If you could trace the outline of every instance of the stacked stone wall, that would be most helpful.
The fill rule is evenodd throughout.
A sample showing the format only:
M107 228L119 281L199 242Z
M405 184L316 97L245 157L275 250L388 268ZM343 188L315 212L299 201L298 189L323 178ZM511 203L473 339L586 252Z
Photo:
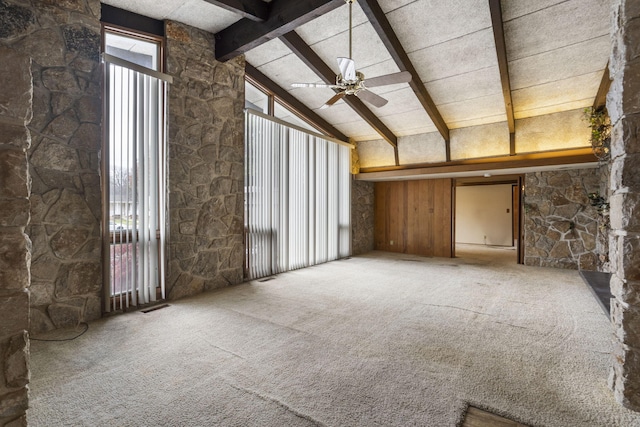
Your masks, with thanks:
M100 2L96 0L0 0L0 44L30 57L33 86L33 118L29 125L32 141L28 153L32 183L30 223L26 230L32 241L31 292L31 331L39 331L74 325L100 317L101 261L100 230L101 199L100 195L99 154L101 143L101 68L99 64L100 42ZM11 59L3 55L0 62L5 63Z
M374 183L354 180L352 182L352 255L358 255L374 250Z
M31 141L30 133L27 127L32 115L32 86L30 58L0 45L0 82L4 83L0 94L0 425L26 426L26 411L28 404L29 360L29 299L31 242L25 232L29 222L30 198L30 181L27 154Z
M166 26L167 44L167 72L175 78L169 90L169 212L170 220L168 294L172 299L242 282L244 259L243 220L244 210L244 129L244 61L242 57L223 63L216 61L214 53L214 35L176 22L168 22Z
M524 260L526 265L572 269L581 269L594 271L598 270L598 257L596 251L596 243L600 221L597 209L590 204L588 193L599 192L600 178L598 169L583 169L579 170L542 172L526 174L524 207L525 213L525 239Z
M610 213L608 207L599 218L599 224L596 245L596 253L598 257L598 271L605 272L611 272L611 268L609 256L610 222ZM601 163L599 168L600 178L599 194L609 203L611 195L610 186L610 180L611 162L607 160Z
M612 53L610 60L611 87L607 97L607 107L613 127L611 144L610 203L610 213L611 229L609 245L609 254L612 277L610 284L613 296L611 314L615 337L610 384L618 401L631 409L640 410L640 172L640 65L640 2L633 0L614 0L613 4Z

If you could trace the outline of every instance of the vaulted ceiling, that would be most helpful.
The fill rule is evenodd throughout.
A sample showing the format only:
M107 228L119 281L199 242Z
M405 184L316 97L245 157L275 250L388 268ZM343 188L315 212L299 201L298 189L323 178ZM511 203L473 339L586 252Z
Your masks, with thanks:
M609 26L610 1L601 0L356 0L353 9L353 58L359 71L370 77L407 70L413 74L412 82L380 87L372 90L390 101L384 107L376 108L353 96L348 96L328 109L319 108L335 93L329 88L292 88L292 82L331 83L339 71L336 57L348 55L349 9L344 0L163 0L105 0L107 4L157 19L172 19L216 33L216 56L222 61L244 53L248 64L248 73L266 81L334 127L340 135L357 141L384 140L394 146L400 137L419 135L440 135L448 150L451 130L491 124L504 125L511 137L511 152L518 136L517 121L602 104L608 85L607 63L610 51Z

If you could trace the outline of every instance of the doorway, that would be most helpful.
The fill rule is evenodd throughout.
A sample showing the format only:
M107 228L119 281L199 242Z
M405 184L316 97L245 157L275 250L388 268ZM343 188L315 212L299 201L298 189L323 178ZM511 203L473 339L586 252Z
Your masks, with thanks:
M523 177L519 175L509 176L462 178L456 179L454 185L455 194L453 243L457 247L480 247L500 249L512 253L514 260L518 263L522 263L522 192ZM455 251L464 254L465 250Z

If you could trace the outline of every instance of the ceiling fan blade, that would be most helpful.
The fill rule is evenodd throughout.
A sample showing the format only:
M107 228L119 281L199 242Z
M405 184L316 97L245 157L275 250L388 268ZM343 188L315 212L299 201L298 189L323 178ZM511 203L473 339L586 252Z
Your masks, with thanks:
M339 100L343 98L346 94L345 92L339 92L326 102L321 108L322 109L328 108L329 107L336 103Z
M388 100L376 94L366 90L364 90L357 93L356 95L363 100L369 103L378 108L382 107L388 103Z
M339 88L339 86L327 84L306 83L294 83L293 82L292 87L306 88L308 87L315 88Z
M393 84L402 83L409 83L412 79L411 73L407 71L401 71L403 72L394 73L371 78L365 80L366 87L370 88L375 87Z
M340 71L342 75L344 80L349 80L353 81L357 80L356 74L355 63L351 58L339 57L337 59Z

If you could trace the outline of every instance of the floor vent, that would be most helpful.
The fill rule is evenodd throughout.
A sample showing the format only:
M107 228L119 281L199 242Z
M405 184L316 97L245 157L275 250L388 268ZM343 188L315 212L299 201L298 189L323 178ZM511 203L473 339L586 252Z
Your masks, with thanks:
M272 280L276 279L274 278L276 277L266 277L268 278L264 278L257 281L260 282L266 282Z
M157 310L167 307L169 307L169 304L163 303L165 304L161 304L150 307L140 310L141 312L146 314L147 313Z

